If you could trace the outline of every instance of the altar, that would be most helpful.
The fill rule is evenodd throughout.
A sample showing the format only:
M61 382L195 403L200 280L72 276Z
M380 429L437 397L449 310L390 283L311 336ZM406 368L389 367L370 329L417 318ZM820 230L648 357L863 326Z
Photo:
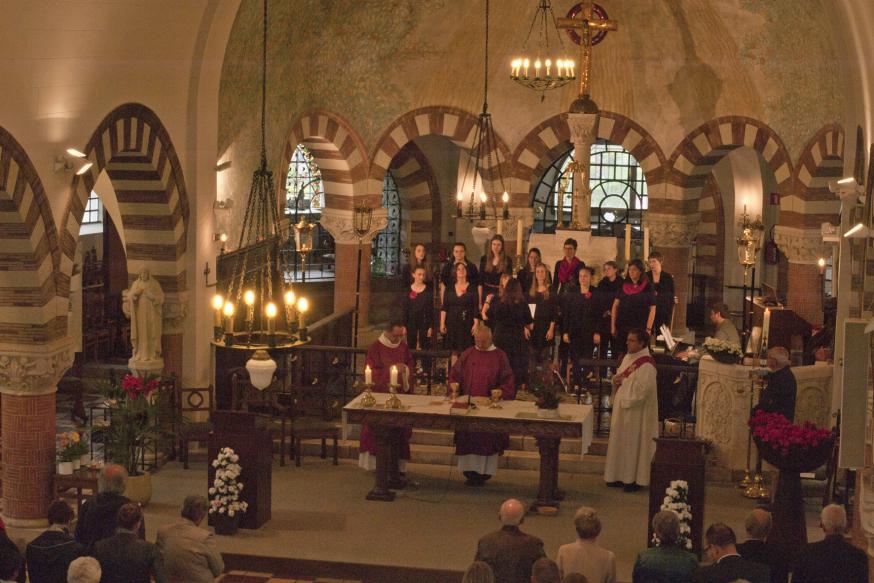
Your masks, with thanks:
M749 366L721 364L707 356L700 361L695 411L697 421L696 430L697 437L712 441L716 466L734 471L747 469L748 420L750 410L751 372L753 368ZM832 383L833 366L823 363L812 366L792 367L797 383L795 423L812 422L821 427L830 427L832 423L831 415Z
M606 261L616 260L617 254L617 245L618 239L614 237L593 236L590 230L583 231L573 230L556 230L555 234L531 233L528 243L528 249L535 247L540 249L543 263L552 268L556 262L564 257L563 252L564 241L568 238L574 238L578 244L577 257L584 261L586 265L599 271Z

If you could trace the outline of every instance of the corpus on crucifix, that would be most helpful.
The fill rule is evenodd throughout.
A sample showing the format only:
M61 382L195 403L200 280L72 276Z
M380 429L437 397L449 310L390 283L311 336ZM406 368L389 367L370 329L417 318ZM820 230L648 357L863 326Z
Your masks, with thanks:
M581 4L578 16L574 18L557 18L557 25L559 29L579 31L580 59L579 90L578 97L571 106L567 119L574 148L575 160L569 167L573 175L573 191L572 216L569 228L573 230L590 230L591 192L589 183L590 151L597 135L597 127L599 116L598 107L590 97L593 32L617 30L617 21L593 17L593 0L584 0Z

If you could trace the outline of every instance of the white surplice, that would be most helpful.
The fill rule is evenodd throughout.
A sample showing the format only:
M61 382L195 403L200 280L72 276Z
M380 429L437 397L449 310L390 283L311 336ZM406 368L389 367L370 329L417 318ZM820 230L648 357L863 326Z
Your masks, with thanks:
M656 369L651 363L645 363L629 374L622 382L617 391L614 399L604 478L606 482L622 482L626 484L635 483L642 486L650 485L650 466L656 445L654 438L659 437L657 386ZM645 348L639 352L625 356L616 374L621 376L625 370L641 357L649 355L649 349Z

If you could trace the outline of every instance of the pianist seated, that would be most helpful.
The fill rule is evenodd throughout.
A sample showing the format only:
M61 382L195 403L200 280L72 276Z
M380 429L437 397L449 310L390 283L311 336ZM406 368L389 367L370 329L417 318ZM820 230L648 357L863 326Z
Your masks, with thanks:
M737 330L733 323L729 320L729 309L727 305L718 301L710 306L709 317L711 322L715 327L715 331L712 337L716 339L735 344L741 348L741 341ZM705 352L703 349L698 349L691 347L676 354L676 358L693 362L699 360Z

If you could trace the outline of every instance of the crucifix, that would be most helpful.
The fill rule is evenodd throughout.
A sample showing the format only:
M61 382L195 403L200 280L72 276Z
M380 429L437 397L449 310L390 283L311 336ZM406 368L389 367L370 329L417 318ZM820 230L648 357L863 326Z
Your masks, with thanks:
M573 188L570 230L589 230L591 226L591 190L589 182L590 158L591 148L597 136L599 113L597 106L590 98L590 87L593 32L617 30L617 21L593 17L594 8L592 0L583 0L580 5L580 11L577 18L557 18L557 28L567 30L578 30L580 38L580 58L579 93L578 98L572 105L567 120L574 148L575 161L567 167L573 176Z

